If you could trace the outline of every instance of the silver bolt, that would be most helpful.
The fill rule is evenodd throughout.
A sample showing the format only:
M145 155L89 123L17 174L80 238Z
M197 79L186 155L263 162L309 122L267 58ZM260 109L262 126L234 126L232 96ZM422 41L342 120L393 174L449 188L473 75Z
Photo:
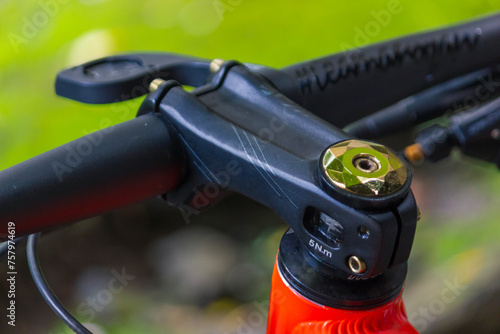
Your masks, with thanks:
M380 164L376 158L372 155L366 154L358 154L360 155L356 155L353 159L352 162L355 168L363 172L368 173L372 173L377 171L380 170Z

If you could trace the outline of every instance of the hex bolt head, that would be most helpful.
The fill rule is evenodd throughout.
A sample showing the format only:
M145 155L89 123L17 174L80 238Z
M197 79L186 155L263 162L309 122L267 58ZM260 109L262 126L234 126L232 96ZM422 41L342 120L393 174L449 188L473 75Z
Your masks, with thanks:
M161 84L165 82L166 81L160 78L156 78L150 83L149 88L149 92L151 93L157 90Z
M379 196L392 194L402 187L406 181L407 177L407 171L406 166L400 158L391 150L383 145L359 140L349 140L335 144L327 149L320 160L320 166L322 170L324 178L332 185L355 194L369 196Z
M364 261L356 256L351 256L348 260L348 265L350 270L355 274L361 274L365 272L366 270L366 265Z
M225 62L225 60L218 58L217 58L213 60L212 61L209 66L209 69L211 73L216 73L222 66Z

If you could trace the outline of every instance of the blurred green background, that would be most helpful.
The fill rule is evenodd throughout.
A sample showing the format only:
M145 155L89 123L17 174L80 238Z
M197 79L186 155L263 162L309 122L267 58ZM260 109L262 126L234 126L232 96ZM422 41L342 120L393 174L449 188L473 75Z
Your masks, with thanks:
M324 1L192 0L146 0L142 1L92 0L23 0L0 0L0 170L8 167L97 129L105 118L117 123L133 117L141 99L125 103L127 112L116 114L107 106L88 106L56 97L53 88L54 78L60 69L99 57L130 51L165 51L207 58L231 59L279 67L342 50L346 45L359 46L357 37L369 22L377 22L373 14L387 9L394 0ZM102 333L238 333L248 329L247 316L267 299L272 263L285 225L268 210L241 197L234 197L196 218L186 227L177 211L155 200L74 225L58 233L48 235L41 243L41 256L48 277L63 301L78 315L101 327ZM414 189L424 215L418 228L406 291L409 316L422 332L471 332L465 328L473 328L476 333L499 333L498 317L500 313L498 276L500 269L497 259L499 231L498 212L500 177L492 166L477 163L455 156L437 166L423 166L417 170ZM400 0L400 13L392 15L388 23L380 26L380 32L364 40L369 43L442 26L500 10L500 2L492 0L460 1ZM38 295L25 270L26 278L20 279L18 326L13 333L66 332ZM95 296L108 284L112 269L126 268L136 278L92 317L78 306L90 296ZM464 287L451 303L443 303L441 295L448 285L457 283ZM250 326L253 333L265 333L265 324ZM12 331L1 320L0 332ZM2 296L5 288L2 275ZM190 251L175 251L184 247Z

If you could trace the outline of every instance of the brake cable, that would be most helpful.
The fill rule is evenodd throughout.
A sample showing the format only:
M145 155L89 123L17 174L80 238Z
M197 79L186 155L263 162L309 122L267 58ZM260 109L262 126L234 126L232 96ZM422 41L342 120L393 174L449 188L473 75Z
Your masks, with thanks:
M70 313L59 300L49 286L44 276L39 262L37 250L38 250L38 243L41 233L28 235L27 247L26 245L28 264L34 282L39 291L46 302L61 320L77 334L93 334L75 318Z

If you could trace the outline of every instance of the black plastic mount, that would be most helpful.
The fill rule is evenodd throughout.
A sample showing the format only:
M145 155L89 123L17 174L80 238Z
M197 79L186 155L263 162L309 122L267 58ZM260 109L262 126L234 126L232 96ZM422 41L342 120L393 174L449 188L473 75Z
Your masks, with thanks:
M210 72L208 61L191 57L162 53L146 53L142 54L126 54L99 59L59 72L56 80L55 89L58 95L89 104L101 104L119 102L142 96L149 93L148 89L151 82L156 78L167 80L177 80L186 85L197 87L203 85Z

